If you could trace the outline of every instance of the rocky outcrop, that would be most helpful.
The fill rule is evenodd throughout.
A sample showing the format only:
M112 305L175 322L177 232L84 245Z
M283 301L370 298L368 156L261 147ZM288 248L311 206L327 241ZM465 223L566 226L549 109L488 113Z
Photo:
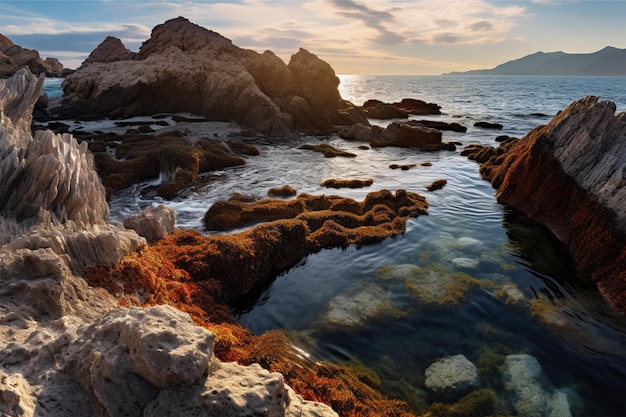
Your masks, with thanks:
M594 280L605 297L619 311L626 313L626 202L626 113L615 114L615 103L598 101L598 97L588 97L573 103L545 126L540 126L521 139L506 140L496 149L474 148L467 153L485 162L481 165L481 174L498 189L497 197L499 201L516 207L534 219L548 226L556 236L568 246L579 268Z
M82 275L86 266L113 267L124 257L134 255L145 246L145 240L133 231L108 224L108 210L104 188L96 175L92 155L70 135L56 135L47 130L30 135L31 111L40 93L43 79L37 79L25 68L9 79L0 81L0 190L3 204L0 208L0 349L0 414L14 416L167 416L171 415L224 416L252 415L311 416L337 416L329 406L303 400L284 384L282 375L265 371L258 365L245 367L232 363L220 363L213 354L214 335L203 328L195 326L187 314L166 306L124 309L104 290L88 286ZM169 210L157 208L129 222L147 236L155 238L169 231L174 223ZM135 271L125 270L125 277Z
M159 205L142 211L135 215L129 217L124 220L124 227L135 230L138 234L146 239L148 243L153 243L170 234L174 231L175 221L176 214L174 210L163 205Z
M256 223L282 219L294 219L305 222L311 238L323 236L332 231L323 228L331 228L338 241L344 240L344 244L364 243L363 238L372 238L379 233L382 241L393 230L401 234L404 230L404 223L409 217L425 214L428 206L424 198L418 194L399 189L395 194L387 190L369 193L361 203L341 196L326 195L316 196L308 194L301 194L294 200L264 199L250 202L235 198L214 203L206 212L203 220L208 230L225 230L244 227ZM347 235L338 240L342 231ZM368 227L371 231L367 232Z
M410 115L428 115L441 114L440 106L434 103L427 103L421 100L405 98L399 102L393 103L385 103L379 100L370 99L365 102L362 107L364 114L369 118L385 120L398 118L405 119Z
M15 44L8 38L0 34L0 78L9 77L16 73L20 67L27 66L34 75L44 74L51 77L60 77L63 70L63 65L55 58L46 58L45 60L41 58L38 51L27 49Z
M408 118L408 113L398 108L391 104L387 104L376 100L369 100L364 103L363 108L365 115L369 118L385 120L389 119L400 118L404 119Z
M369 142L370 146L375 147L382 147L391 146L417 148L424 151L455 150L456 146L452 143L447 143L442 141L442 130L429 127L422 122L410 120L412 121L394 122L383 129L378 126L366 126L361 124L357 124L344 128L339 131L339 136L347 140L364 141Z
M424 115L441 114L441 107L435 103L428 103L418 99L405 98L399 102L393 103L394 106L410 114L417 115Z
M455 144L442 142L442 134L440 130L427 127L419 123L410 122L395 122L383 129L381 133L370 142L371 146L376 147L394 146L401 147L413 147L428 151L447 150L455 150Z
M82 138L92 151L98 172L108 196L139 181L159 179L160 183L156 191L159 196L168 199L174 198L182 189L197 181L202 173L228 167L244 165L247 161L242 157L234 153L232 148L224 141L211 138L189 139L179 130L167 131L157 134L149 134L129 133L118 135L112 133L87 135Z
M289 137L300 131L311 133L332 131L343 120L339 115L340 98L337 88L339 81L330 65L303 49L293 55L288 65L270 51L259 54L253 51L241 49L219 34L196 25L180 17L154 27L150 40L145 41L137 54L129 53L119 41L109 37L98 47L75 73L67 77L64 84L66 112L85 117L126 117L164 112L190 112L202 115L211 120L235 121L245 126L274 137Z
M84 62L83 65L93 63L106 63L124 60L128 60L133 58L135 54L126 48L121 41L121 40L112 36L107 36L103 42L99 44L97 48L93 51L90 54Z

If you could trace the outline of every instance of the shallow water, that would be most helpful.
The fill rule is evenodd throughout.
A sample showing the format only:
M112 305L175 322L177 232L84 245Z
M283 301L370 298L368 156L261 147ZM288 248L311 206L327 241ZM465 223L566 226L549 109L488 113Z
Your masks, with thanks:
M270 329L287 329L297 346L319 360L360 360L381 375L383 391L408 401L418 413L431 401L424 389L424 371L436 358L462 353L476 364L487 349L507 354L527 353L537 357L550 384L567 393L573 415L626 416L626 331L623 317L613 314L597 291L574 268L565 248L544 228L496 201L490 184L480 178L477 164L453 152L424 153L402 148L358 149L363 144L332 138L303 138L291 142L254 139L261 155L248 158L247 165L206 174L205 183L184 193L174 201L161 201L154 195L154 182L141 184L116 194L110 203L113 221L155 204L164 203L177 210L177 226L202 230L201 219L210 204L235 192L263 197L269 188L289 185L301 192L345 195L359 200L372 190L404 188L427 196L429 215L410 220L405 234L371 246L320 251L281 275L259 297L235 311L243 324L258 334ZM467 133L444 132L444 140L495 145L496 135L522 136L574 101L590 94L616 102L618 111L626 111L626 79L606 77L403 77L341 76L341 96L359 105L370 97L390 102L410 97L440 104L444 115L418 118L458 122L468 127ZM456 305L435 305L422 302L411 289L416 280L411 274L395 279L383 279L387 270L410 264L426 269L429 273L470 277L482 284L467 289ZM338 325L330 312L351 306L351 299L384 306L372 315L356 306L350 312L358 325ZM327 178L374 179L372 187L354 190L329 190L318 185ZM320 154L297 148L300 144L325 142L358 155L354 158L325 158ZM508 304L499 292L514 285L524 297L518 303ZM482 120L504 124L502 131L476 128L474 122ZM443 189L431 193L424 187L439 178L449 181ZM407 172L388 168L394 164L417 164ZM504 398L497 383L493 387Z

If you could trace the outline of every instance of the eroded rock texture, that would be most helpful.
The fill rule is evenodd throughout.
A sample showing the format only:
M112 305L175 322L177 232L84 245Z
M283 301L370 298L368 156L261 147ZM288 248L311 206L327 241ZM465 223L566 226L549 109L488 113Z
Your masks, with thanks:
M484 161L480 173L498 189L497 196L499 201L516 207L533 218L547 225L559 239L566 243L580 268L596 281L600 290L618 311L626 312L626 210L626 113L615 114L615 103L600 100L596 97L588 97L573 103L558 115L547 125L536 128L522 139L504 141L498 149L475 148L468 151L472 158Z
M259 54L253 51L241 49L219 34L196 25L179 16L154 28L150 39L145 42L138 53L130 53L119 41L109 37L90 55L77 72L67 77L63 85L67 107L82 115L117 117L126 117L164 112L192 112L214 120L234 121L274 137L289 137L296 131L316 132L330 130L334 124L342 124L338 112L341 100L337 88L339 81L330 65L303 49L292 56L288 65L270 51Z

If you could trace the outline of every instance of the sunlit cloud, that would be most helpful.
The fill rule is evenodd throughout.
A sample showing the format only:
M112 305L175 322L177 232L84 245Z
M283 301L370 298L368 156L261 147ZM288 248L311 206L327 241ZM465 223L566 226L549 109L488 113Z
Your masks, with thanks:
M403 58L426 65L416 58L418 48L426 46L482 45L502 42L510 36L510 32L526 14L525 8L505 3L491 3L485 0L450 0L443 2L424 0L407 1L399 0L315 0L295 1L243 0L238 1L184 2L167 1L157 2L104 2L102 16L91 17L98 21L62 21L21 11L15 6L8 7L0 4L0 13L5 14L7 24L0 23L0 31L17 43L38 44L40 49L48 51L67 49L66 57L78 51L86 56L108 35L120 38L129 49L136 51L150 37L151 27L178 16L184 16L199 25L215 31L232 40L235 45L256 51L271 50L285 61L302 46L323 58L344 56L353 58L370 57L376 60L387 60L392 65ZM404 56L396 50L403 47ZM119 9L123 3L123 14Z

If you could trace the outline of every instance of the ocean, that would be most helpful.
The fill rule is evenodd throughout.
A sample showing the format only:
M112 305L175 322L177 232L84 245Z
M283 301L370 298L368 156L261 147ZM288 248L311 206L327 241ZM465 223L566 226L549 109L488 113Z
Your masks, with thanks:
M173 201L159 200L154 191L158 179L123 190L111 198L111 220L117 221L144 208L163 203L177 210L177 227L202 230L201 218L211 204L236 192L263 198L269 188L290 185L301 193L330 194L319 184L327 178L374 179L373 186L362 189L339 189L331 192L361 200L369 191L406 189L426 196L430 215L411 219L404 234L375 245L322 251L303 259L299 265L279 275L273 283L255 298L232 308L239 320L255 334L276 328L287 331L297 349L316 361L360 362L378 374L382 392L408 402L417 413L423 412L432 399L424 385L424 372L436 359L461 354L479 366L485 386L496 392L504 413L510 396L501 377L498 359L510 354L534 355L542 367L542 384L549 392L566 394L572 416L626 416L626 332L624 318L612 312L598 292L575 267L566 249L547 229L531 221L517 211L496 201L492 187L479 176L477 164L458 154L463 147L473 143L495 145L497 135L521 137L538 125L545 124L572 102L591 94L616 103L617 111L626 111L626 77L424 76L339 76L341 97L361 106L367 98L391 102L410 97L440 104L443 115L417 118L459 123L467 127L466 133L444 131L444 140L463 143L456 151L424 152L403 148L360 149L358 144L337 137L305 137L291 141L256 138L250 141L260 149L260 156L249 157L247 165L209 173L202 184L186 191ZM456 302L443 305L426 302L419 290L420 280L432 282L449 276L481 283L461 290ZM297 147L323 142L358 155L354 158L328 158ZM501 123L503 130L491 130L474 127L476 121ZM446 187L431 193L424 188L437 179L447 179ZM390 164L415 164L415 168L405 171L389 169ZM59 96L60 83L48 90L50 97ZM372 124L387 125L389 121L371 120Z

